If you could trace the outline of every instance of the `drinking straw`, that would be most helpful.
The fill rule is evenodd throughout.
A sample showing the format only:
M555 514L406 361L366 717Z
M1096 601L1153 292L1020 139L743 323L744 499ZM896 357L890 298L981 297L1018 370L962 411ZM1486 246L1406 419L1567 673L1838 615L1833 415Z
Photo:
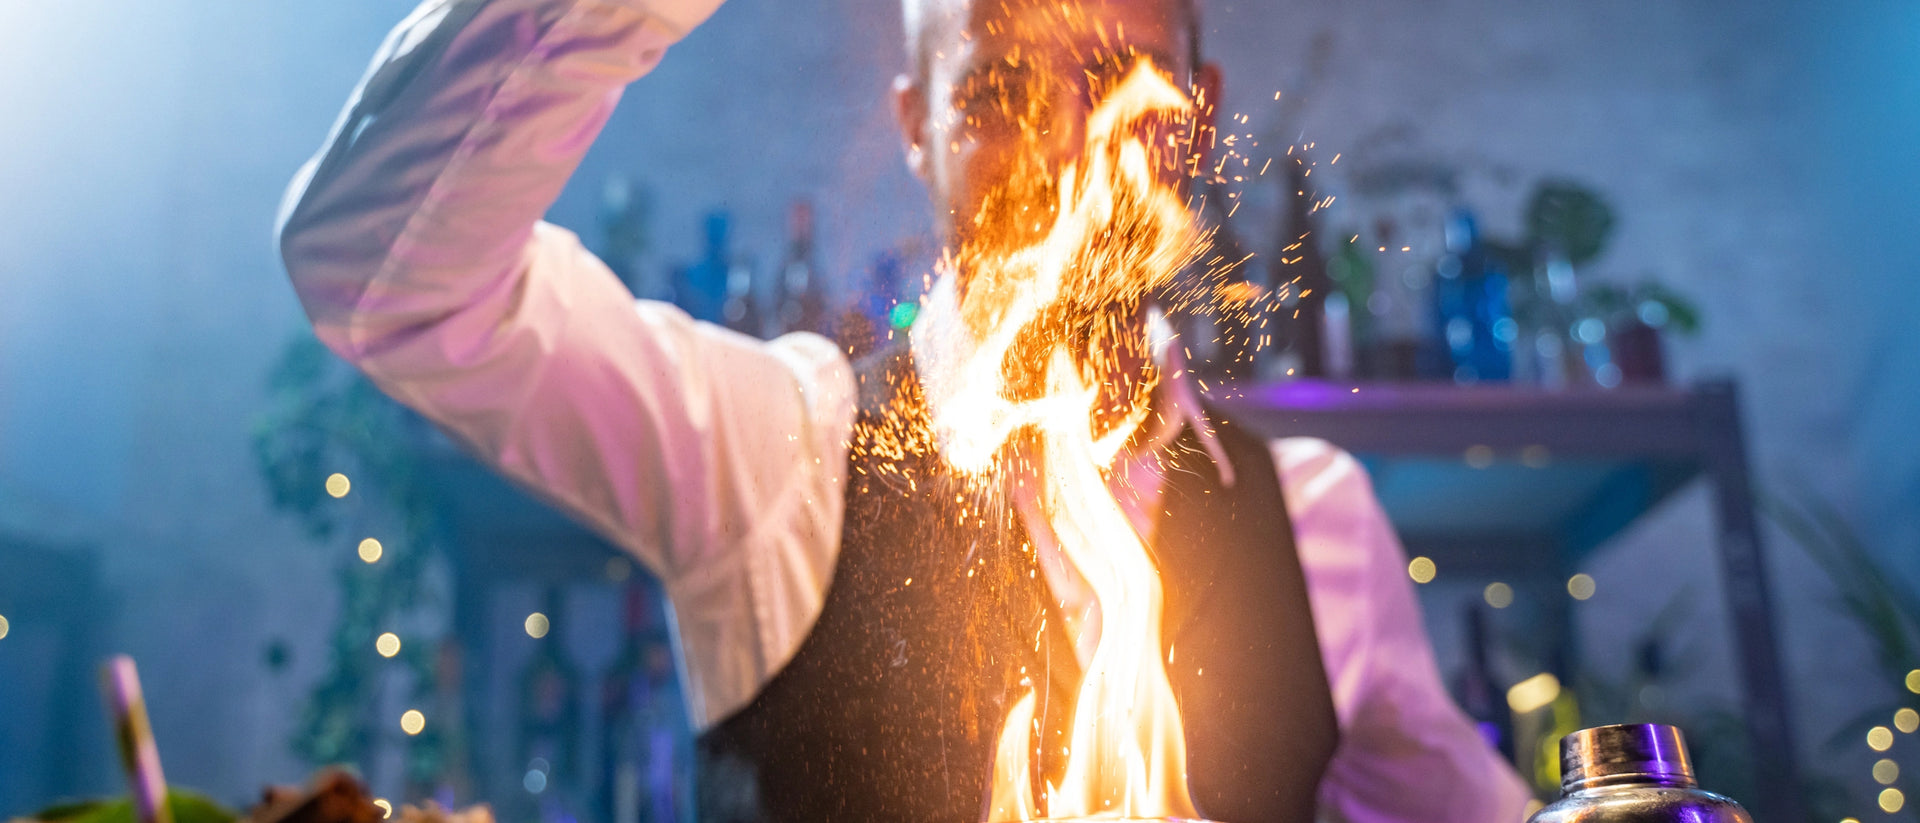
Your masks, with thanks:
M103 684L113 718L116 739L121 761L129 780L136 819L142 823L174 823L166 801L167 789L134 661L127 655L114 655L107 660L102 669Z

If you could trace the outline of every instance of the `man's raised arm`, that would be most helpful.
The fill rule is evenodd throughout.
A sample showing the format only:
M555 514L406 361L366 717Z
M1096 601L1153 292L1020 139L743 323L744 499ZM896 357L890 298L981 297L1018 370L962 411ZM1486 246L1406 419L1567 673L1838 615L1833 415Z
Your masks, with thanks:
M711 13L718 0L429 0L393 30L319 155L298 173L282 209L278 237L289 274L321 340L397 399L424 413L490 463L627 548L661 576L675 604L698 722L710 721L750 695L812 625L838 543L846 435L852 420L852 378L845 358L824 338L799 334L768 344L694 321L670 306L635 302L615 277L568 232L540 222L628 84L656 66L665 49Z

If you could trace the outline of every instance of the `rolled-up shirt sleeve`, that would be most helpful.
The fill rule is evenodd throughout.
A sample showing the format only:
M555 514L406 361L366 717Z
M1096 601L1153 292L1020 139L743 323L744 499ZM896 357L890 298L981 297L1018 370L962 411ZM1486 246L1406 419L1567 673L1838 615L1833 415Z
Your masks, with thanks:
M846 437L853 421L853 378L844 354L821 336L793 334L768 344L696 321L672 306L634 301L615 276L569 232L540 222L629 83L655 67L665 50L712 12L716 0L428 0L390 34L319 154L298 173L282 209L278 235L288 272L320 339L397 399L420 411L501 472L585 522L634 555L661 578L673 604L694 718L707 724L743 705L797 647L817 616L839 539Z
M1291 438L1272 442L1271 450L1282 481L1341 732L1340 743L1321 785L1320 804L1324 816L1347 823L1520 823L1530 796L1518 775L1483 739L1444 689L1426 634L1401 545L1377 501L1365 471L1351 455L1319 439Z

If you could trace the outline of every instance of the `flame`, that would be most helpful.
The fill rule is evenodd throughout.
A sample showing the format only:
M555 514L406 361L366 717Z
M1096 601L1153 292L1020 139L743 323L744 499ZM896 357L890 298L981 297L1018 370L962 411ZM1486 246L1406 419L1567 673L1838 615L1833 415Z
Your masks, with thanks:
M1156 123L1190 121L1195 104L1143 57L1087 116L1083 150L1050 181L1011 180L1006 191L1051 191L1052 225L1033 242L1010 251L977 248L961 253L968 281L961 295L960 315L977 341L965 356L939 366L944 398L930 422L949 466L969 475L1011 477L1034 483L1038 510L1097 599L1102 627L1074 704L1061 781L1036 794L1032 782L1035 695L1029 691L1011 710L998 740L989 820L1020 821L1051 817L1197 817L1187 787L1184 733L1161 650L1162 585L1148 549L1106 484L1106 468L1142 423L1157 373L1140 351L1140 316L1148 296L1199 256L1205 240L1176 185L1161 174L1179 140L1153 138Z

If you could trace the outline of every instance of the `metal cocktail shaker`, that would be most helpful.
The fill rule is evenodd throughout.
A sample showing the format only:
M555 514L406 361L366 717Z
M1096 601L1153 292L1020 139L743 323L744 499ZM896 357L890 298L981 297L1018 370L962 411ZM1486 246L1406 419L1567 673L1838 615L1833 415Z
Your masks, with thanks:
M1528 823L1753 823L1747 812L1729 798L1699 790L1681 733L1676 727L1657 724L1599 726L1569 734L1561 741L1562 797L1533 815Z

